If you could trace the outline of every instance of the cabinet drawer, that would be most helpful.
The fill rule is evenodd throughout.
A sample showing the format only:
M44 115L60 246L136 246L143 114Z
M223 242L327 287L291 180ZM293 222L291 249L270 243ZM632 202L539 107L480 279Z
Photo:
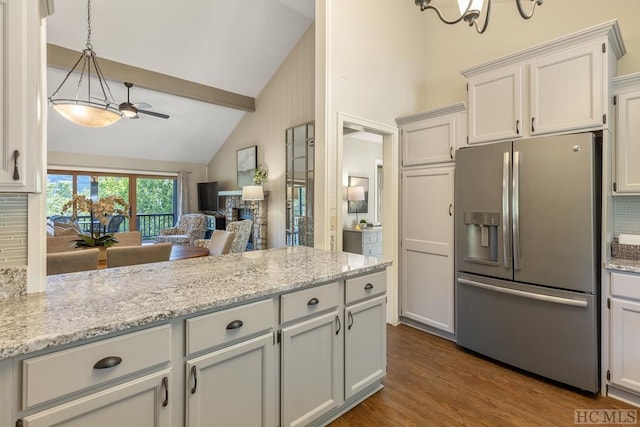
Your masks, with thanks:
M339 303L339 297L338 282L328 284L287 294L281 296L281 322L284 323L327 310L336 307Z
M629 298L640 300L640 275L617 273L611 272L611 294L614 296Z
M376 243L378 242L378 233L376 232L363 232L362 235L362 243L363 245L367 244Z
M193 318L186 320L186 351L187 355L223 344L273 328L274 318L272 299L261 301Z
M355 301L374 296L386 292L386 271L383 271L366 275L346 280L345 282L346 296L345 304L349 304Z
M23 397L22 408L26 409L38 404L111 381L148 368L169 362L171 358L171 332L170 325L161 326L45 355L27 359L22 362L23 372ZM109 357L115 364L119 358L120 362L110 367L100 368L96 367L98 361L107 361Z
M362 255L369 256L379 256L383 253L382 252L381 244L377 243L373 243L375 244L371 244L363 245L362 250Z

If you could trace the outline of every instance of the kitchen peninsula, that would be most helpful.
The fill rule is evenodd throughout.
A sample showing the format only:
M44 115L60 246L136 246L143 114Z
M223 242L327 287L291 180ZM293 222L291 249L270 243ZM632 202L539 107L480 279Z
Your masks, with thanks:
M0 300L0 425L44 426L53 424L88 425L107 421L113 425L197 426L209 424L213 417L226 425L283 425L324 423L381 388L380 381L386 373L385 313L387 261L360 255L302 247L295 247L92 271L49 277L46 292Z

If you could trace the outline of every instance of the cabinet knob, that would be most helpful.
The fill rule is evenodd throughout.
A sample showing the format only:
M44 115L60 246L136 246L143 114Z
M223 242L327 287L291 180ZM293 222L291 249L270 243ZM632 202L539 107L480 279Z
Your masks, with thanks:
M313 297L315 298L310 299L307 304L309 306L313 306L319 304L319 302L318 298Z
M227 331L228 330L232 330L237 329L243 326L243 321L241 320L235 320L231 322L226 326Z
M102 359L96 362L93 367L95 369L105 369L113 367L119 365L122 361L121 357L115 356L110 356Z

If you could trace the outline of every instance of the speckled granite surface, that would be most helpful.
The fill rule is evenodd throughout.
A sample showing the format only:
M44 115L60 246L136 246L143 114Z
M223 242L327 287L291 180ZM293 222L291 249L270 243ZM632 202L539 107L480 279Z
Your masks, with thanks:
M6 267L0 268L0 300L7 298L26 294L27 280L27 266L22 267Z
M48 277L47 292L9 298L0 301L0 359L49 347L73 342L113 332L275 294L364 272L377 270L389 266L390 262L375 258L349 253L327 251L303 247L294 247L166 262L67 274Z
M640 273L640 261L636 260L621 259L613 258L607 262L606 267L607 269L612 270L625 271L627 272Z

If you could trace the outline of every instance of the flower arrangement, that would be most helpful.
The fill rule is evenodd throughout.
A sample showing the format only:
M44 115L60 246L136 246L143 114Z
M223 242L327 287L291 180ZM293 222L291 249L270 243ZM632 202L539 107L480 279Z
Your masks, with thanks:
M254 176L253 179L253 183L256 185L262 185L262 184L267 182L268 180L268 169L266 166L262 165L258 165L258 166L255 170Z
M72 218L75 222L78 212L85 212L90 214L91 221L90 225L91 229L89 235L79 234L80 239L76 240L75 247L109 247L118 242L112 234L107 234L101 235L100 231L94 232L94 219L96 219L106 226L109 221L109 217L116 214L128 216L129 206L127 202L120 196L108 196L100 198L98 201L94 202L88 197L76 194L67 202L62 207L61 214L65 214L68 209L75 205L73 212Z

